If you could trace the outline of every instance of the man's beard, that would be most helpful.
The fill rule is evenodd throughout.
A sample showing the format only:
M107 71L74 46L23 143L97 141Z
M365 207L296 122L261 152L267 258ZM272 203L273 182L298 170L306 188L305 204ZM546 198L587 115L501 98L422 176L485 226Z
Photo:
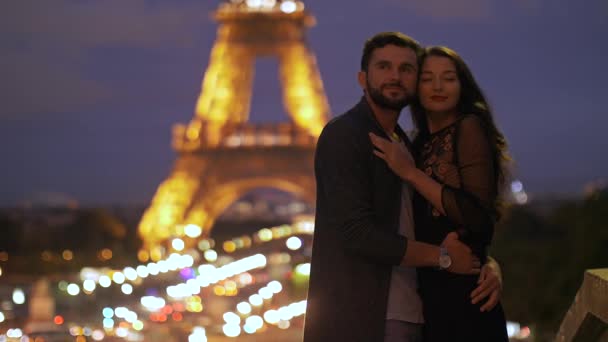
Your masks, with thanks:
M367 89L370 97L374 102L377 106L396 111L400 111L409 104L412 97L407 94L407 90L404 89L405 94L403 98L396 99L392 99L387 97L382 94L382 88L386 86L398 86L404 88L400 85L396 84L387 84L383 85L379 88L373 88L367 79Z

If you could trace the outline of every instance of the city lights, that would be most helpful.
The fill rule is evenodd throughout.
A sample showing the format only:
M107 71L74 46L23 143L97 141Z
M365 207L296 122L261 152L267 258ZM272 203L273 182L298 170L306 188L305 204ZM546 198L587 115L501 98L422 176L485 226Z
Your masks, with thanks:
M304 264L300 264L295 267L295 272L301 275L305 276L309 276L310 274L310 263L306 263Z
M185 226L184 231L187 236L192 238L196 238L199 237L202 233L202 228L197 225L193 224L189 224Z
M72 327L71 331L76 339L87 337L96 341L104 339L106 334L115 336L124 335L124 339L136 338L137 331L143 331L146 319L157 322L176 322L185 320L184 312L202 312L203 306L199 295L202 288L212 286L212 293L221 296L238 296L240 289L257 283L250 271L256 269L264 269L269 262L263 254L256 254L234 260L225 254L221 256L214 250L210 248L202 252L203 256L216 262L218 266L211 264L202 264L193 267L194 260L192 256L173 253L165 259L143 265L128 266L119 270L101 269L86 267L81 270L79 275L82 280L81 284L59 281L59 288L71 296L76 296L83 292L89 294L93 293L98 285L104 289L118 283L122 292L128 295L134 292L133 284L142 284L142 278L178 270L186 282L166 287L166 294L175 301L172 305L182 311L165 311L172 306L161 296L143 296L140 300L142 307L152 313L164 312L154 316L144 316L145 320L138 318L136 313L123 306L115 309L107 307L102 310L103 317L101 322L106 332L86 327ZM252 313L266 303L270 303L273 296L284 289L280 281L271 279L265 286L258 288L256 293L248 297L248 300L237 302L233 312L228 312L224 315L225 323L221 330L228 336L238 336L243 333L251 334L258 333L265 323L272 324L278 327L285 326L283 321L294 316L286 314L288 309L276 310L257 315ZM287 225L262 229L255 234L264 238L255 243L266 242L287 237L298 230ZM241 236L229 240L235 249L250 248L254 240L248 236ZM282 265L290 262L291 257L287 252L268 254L274 261L274 265ZM293 236L285 241L285 245L295 246L303 244L301 238ZM57 316L52 320L56 325L64 324L63 316ZM200 330L195 335L194 330L191 339L202 335ZM212 247L212 240L206 240L206 247Z
M264 299L271 299L274 294L269 288L265 287L262 287L258 292L260 296Z
M522 205L527 203L529 199L529 195L525 192L524 187L522 182L518 180L514 180L511 184L511 190L515 203Z
M288 1L290 0L286 1L283 1L280 6L281 11L285 12L286 13L292 13L296 11L297 10L297 6L295 2L293 1Z
M198 244L198 248L202 251L205 251L213 247L213 245L210 240L204 239L202 240L200 240Z
M62 255L63 259L67 261L71 261L73 258L73 252L70 250L64 250L62 253Z
M241 331L241 329L239 325L235 324L225 324L223 327L223 331L226 336L229 337L236 337L240 335Z
M112 308L108 307L107 307L102 310L102 315L106 318L110 318L114 317L114 310Z
M83 290L90 293L94 291L96 287L95 281L91 280L92 279L88 279L83 282Z
M68 285L67 290L68 294L72 295L70 296L75 296L79 294L80 292L80 287L76 284L73 283Z
M105 261L112 259L113 255L113 253L111 249L105 248L100 251L100 258Z
M272 309L265 312L263 316L265 321L270 324L276 324L279 322L280 318L279 312L276 310Z
M140 299L141 304L149 311L154 312L159 310L163 307L165 306L165 301L163 298L151 296L145 296Z
M96 341L102 341L104 339L105 335L102 330L94 330L91 335L92 338Z
M204 251L204 258L209 262L214 262L216 261L218 256L216 251L211 249Z
M149 274L154 276L159 274L160 272L160 270L157 264L153 262L152 262L147 265L147 269Z
M132 285L128 284L124 284L121 286L121 290L124 294L128 295L132 293L133 292L133 288Z
M286 240L286 246L291 250L297 250L302 247L302 242L300 238L293 236Z
M56 315L53 320L53 322L57 325L62 325L64 322L64 318L60 315Z
M189 336L188 342L207 342L207 339L206 332L205 328L196 326L198 327L194 327L192 332Z
M263 319L259 316L255 315L247 318L245 322L245 326L243 328L246 332L251 333L253 333L259 329L262 328L263 324Z
M252 310L252 308L250 304L246 302L239 302L241 303L237 304L237 308L238 312L244 315L250 314Z
M23 333L21 329L17 328L15 329L8 329L6 333L6 336L10 338L14 338L17 339L22 337L23 335Z
M102 287L106 288L110 286L111 284L111 279L107 276L104 275L99 278L99 285Z
M173 249L177 251L181 251L184 249L185 245L184 241L181 239L177 238L172 240L172 245Z
M125 277L123 273L121 272L115 272L112 276L112 280L117 284L123 284L125 281Z
M110 318L104 318L103 323L104 328L108 329L112 329L114 326L114 320Z
M246 3L248 7L253 8L258 8L262 6L263 2L263 0L246 0Z
M271 281L267 286L274 294L278 293L282 291L282 287L281 283L275 280L273 281Z
M143 265L139 265L136 270L138 276L142 278L146 278L147 277L149 273L148 274L148 269Z
M59 290L63 291L67 291L67 289L68 283L65 281L60 281L58 284L58 286Z
M223 316L224 321L228 324L232 324L236 325L240 324L241 320L241 319L238 315L233 312L225 312Z
M24 291L20 288L15 288L13 291L12 295L12 299L15 304L20 305L25 303L25 295Z
M123 271L123 273L128 280L133 281L136 279L137 279L138 275L137 271L134 268L130 267L126 267Z
M258 294L254 294L249 297L249 301L251 304L252 305L258 307L256 306L261 306L263 303L263 298Z

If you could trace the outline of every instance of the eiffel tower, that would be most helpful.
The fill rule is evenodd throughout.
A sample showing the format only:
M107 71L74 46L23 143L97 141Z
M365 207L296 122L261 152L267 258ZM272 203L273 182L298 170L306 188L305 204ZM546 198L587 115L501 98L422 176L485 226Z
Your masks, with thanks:
M199 238L208 236L215 220L231 203L255 188L270 187L292 193L312 203L315 197L313 158L316 141L329 115L330 111L314 55L306 42L306 30L315 24L314 17L304 9L303 2L292 0L232 0L221 3L213 16L219 25L209 64L204 77L194 116L188 125L175 125L173 131L173 147L178 156L172 171L167 179L161 183L150 205L144 214L138 228L144 243L139 258L157 261L172 252L171 240L178 237L185 242L186 248L193 246ZM284 106L290 120L282 124L248 124L255 60L259 56L269 56L278 58L280 81ZM192 224L198 226L202 235L186 236L184 227Z

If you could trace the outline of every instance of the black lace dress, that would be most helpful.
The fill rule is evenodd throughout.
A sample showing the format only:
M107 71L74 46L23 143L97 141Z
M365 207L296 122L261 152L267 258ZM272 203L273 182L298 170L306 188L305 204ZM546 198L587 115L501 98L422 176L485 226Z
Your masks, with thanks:
M496 191L495 166L492 160L489 142L478 118L467 114L451 125L430 135L426 140L417 142L418 167L442 185L442 205L447 215L442 214L420 195L416 194L414 205L416 236L417 240L439 245L450 231L457 231L463 241L471 247L476 255L485 263L487 255L486 250L492 238L495 219L494 202L497 196ZM423 302L425 321L425 341L507 341L506 324L503 311L499 303L491 312L479 312L482 304L472 305L470 295L477 285L478 276L458 275L432 268L418 268L420 292Z

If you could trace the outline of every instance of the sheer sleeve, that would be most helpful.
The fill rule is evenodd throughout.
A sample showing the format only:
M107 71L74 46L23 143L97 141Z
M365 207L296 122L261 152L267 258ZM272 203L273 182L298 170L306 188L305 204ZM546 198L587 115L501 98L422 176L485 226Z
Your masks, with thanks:
M496 198L496 182L493 161L491 153L490 143L485 133L480 120L476 116L469 115L462 119L457 128L456 141L456 154L458 171L460 175L461 187L456 188L445 184L442 191L442 203L447 216L456 223L464 234L483 244L488 244L492 238L494 219L494 202Z

